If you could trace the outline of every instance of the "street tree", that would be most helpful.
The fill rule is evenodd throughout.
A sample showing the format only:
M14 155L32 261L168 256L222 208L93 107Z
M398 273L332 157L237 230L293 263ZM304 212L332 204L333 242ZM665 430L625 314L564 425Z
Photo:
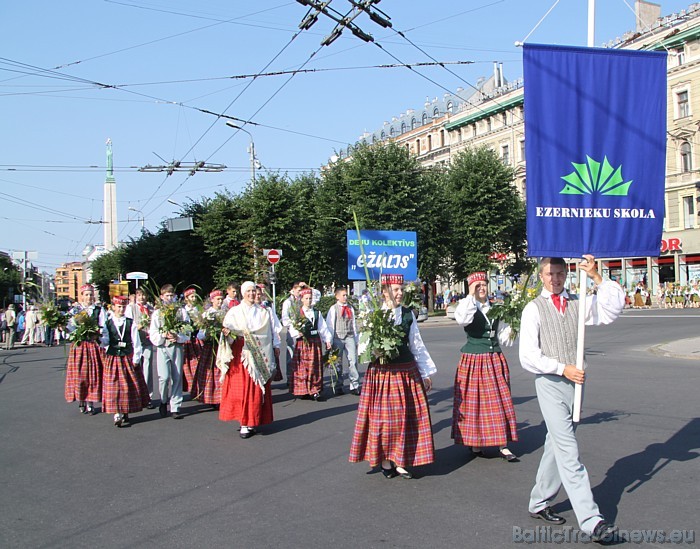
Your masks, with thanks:
M525 206L514 185L514 170L505 164L492 149L484 147L461 151L454 157L447 173L446 193L449 198L447 204L450 220L450 256L453 273L457 279L464 279L470 272L490 269L492 253L508 254L514 260L515 268L522 264L525 254Z

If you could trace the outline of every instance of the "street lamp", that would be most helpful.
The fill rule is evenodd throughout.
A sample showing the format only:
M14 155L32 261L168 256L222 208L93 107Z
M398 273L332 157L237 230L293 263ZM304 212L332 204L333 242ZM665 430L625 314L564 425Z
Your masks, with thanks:
M226 125L234 129L245 132L250 137L250 145L248 151L250 155L251 185L254 190L256 183L256 163L255 148L253 136L249 131L242 127L235 124L231 121L226 121ZM255 236L253 236L254 267L254 281L257 282L258 266L257 246Z
M145 226L145 218L144 213L140 210L133 207L129 207L128 209L129 211L133 211L141 214L141 220L140 218L142 230L142 233L145 229L144 224Z

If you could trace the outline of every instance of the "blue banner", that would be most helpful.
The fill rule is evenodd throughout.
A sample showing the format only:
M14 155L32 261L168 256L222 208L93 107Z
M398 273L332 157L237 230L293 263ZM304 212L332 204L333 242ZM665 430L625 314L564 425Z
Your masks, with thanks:
M417 268L418 246L416 232L406 231L395 231L361 230L360 233L364 250L364 256L362 255L357 230L347 230L348 268L348 280L365 280L365 263L368 269L371 280L378 280L381 274L402 274L405 281L412 281L417 279Z
M655 52L534 45L524 45L526 187L528 256L579 257L586 252L601 257L659 256L663 230L666 139L666 70L667 56L665 52Z

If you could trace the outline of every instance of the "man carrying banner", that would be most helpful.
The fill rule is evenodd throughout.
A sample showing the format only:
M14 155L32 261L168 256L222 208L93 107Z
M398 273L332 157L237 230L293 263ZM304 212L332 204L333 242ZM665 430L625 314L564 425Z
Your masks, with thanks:
M542 294L526 305L522 315L520 338L520 362L524 369L536 374L535 385L538 399L547 430L543 454L529 501L530 516L552 524L564 524L566 519L554 513L550 506L563 484L578 521L580 529L595 541L606 541L616 532L616 526L605 520L593 498L587 471L580 461L573 418L575 384L584 384L584 371L576 368L577 323L579 304L577 296L568 293L564 288L567 276L567 264L562 258L547 257L541 260L539 274L543 287ZM592 255L585 255L580 266L598 287L598 293L587 300L586 325L609 324L617 318L624 307L625 295L618 283L601 278Z

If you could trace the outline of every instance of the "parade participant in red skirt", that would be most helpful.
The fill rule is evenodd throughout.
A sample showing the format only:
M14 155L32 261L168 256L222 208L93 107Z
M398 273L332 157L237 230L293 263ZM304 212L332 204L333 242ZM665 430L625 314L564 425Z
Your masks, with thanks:
M202 341L197 338L197 331L193 330L189 341L185 342L183 346L184 355L183 364L183 392L190 392L193 398L193 382L202 350ZM195 288L189 286L184 293L185 309L191 321L196 323L196 319L200 313L198 306L201 300L197 293Z
M332 342L332 335L327 328L323 315L312 307L313 294L311 288L305 288L300 292L301 308L291 320L289 331L290 336L295 340L295 346L292 367L291 392L296 396L300 396L304 399L310 398L317 402L325 400L321 394L323 390L323 348L330 349Z
M81 301L72 311L72 317L67 327L68 332L75 332L78 328L76 323L84 315L89 316L97 325L97 332L84 341L74 341L71 345L68 358L66 371L65 396L67 402L79 401L79 411L93 416L96 412L93 404L100 401L102 397L102 384L103 366L102 353L98 343L101 331L105 321L104 308L95 305L94 289L91 284L86 284L81 287Z
M219 343L219 334L214 330L199 329L197 336L198 341L202 342L201 352L198 361L197 369L194 378L191 391L192 397L205 404L211 405L218 410L221 400L221 393L220 372L216 367L216 353ZM207 323L217 324L221 326L225 313L222 308L224 293L220 290L214 290L208 295L212 306L201 315Z
M241 287L243 302L228 310L223 323L225 336L228 332L236 338L233 344L233 359L226 365L218 363L223 375L222 397L219 418L224 421L238 420L241 424L240 437L246 439L256 434L256 427L271 423L273 419L271 380L275 369L279 367L279 338L272 326L268 312L254 303L255 287L254 282L245 282Z
M422 340L413 312L409 309L400 305L403 295L403 275L382 275L383 307L392 311L395 324L403 334L398 356L383 364L377 359L370 363L365 374L349 458L350 462L368 461L373 468L380 465L385 478L401 477L408 479L413 478L413 474L405 468L432 463L434 459L434 447L429 410L426 393L433 386L430 376L438 371Z
M106 350L106 361L104 365L103 384L103 412L114 414L114 425L120 428L130 426L128 414L141 411L150 401L140 362L142 351L138 328L133 319L123 316L128 302L128 297L115 295L112 299L112 310L102 332L102 345Z
M509 343L510 326L498 320L491 321L488 316L490 305L488 298L487 275L483 271L468 275L469 295L460 301L455 312L455 321L463 326L468 338L467 342L461 349L461 358L456 371L454 391L452 429L451 436L456 444L470 446L473 453L483 457L483 447L498 447L500 456L508 462L518 462L517 458L507 447L508 441L517 441L516 418L510 391L510 377L509 368L500 346Z

